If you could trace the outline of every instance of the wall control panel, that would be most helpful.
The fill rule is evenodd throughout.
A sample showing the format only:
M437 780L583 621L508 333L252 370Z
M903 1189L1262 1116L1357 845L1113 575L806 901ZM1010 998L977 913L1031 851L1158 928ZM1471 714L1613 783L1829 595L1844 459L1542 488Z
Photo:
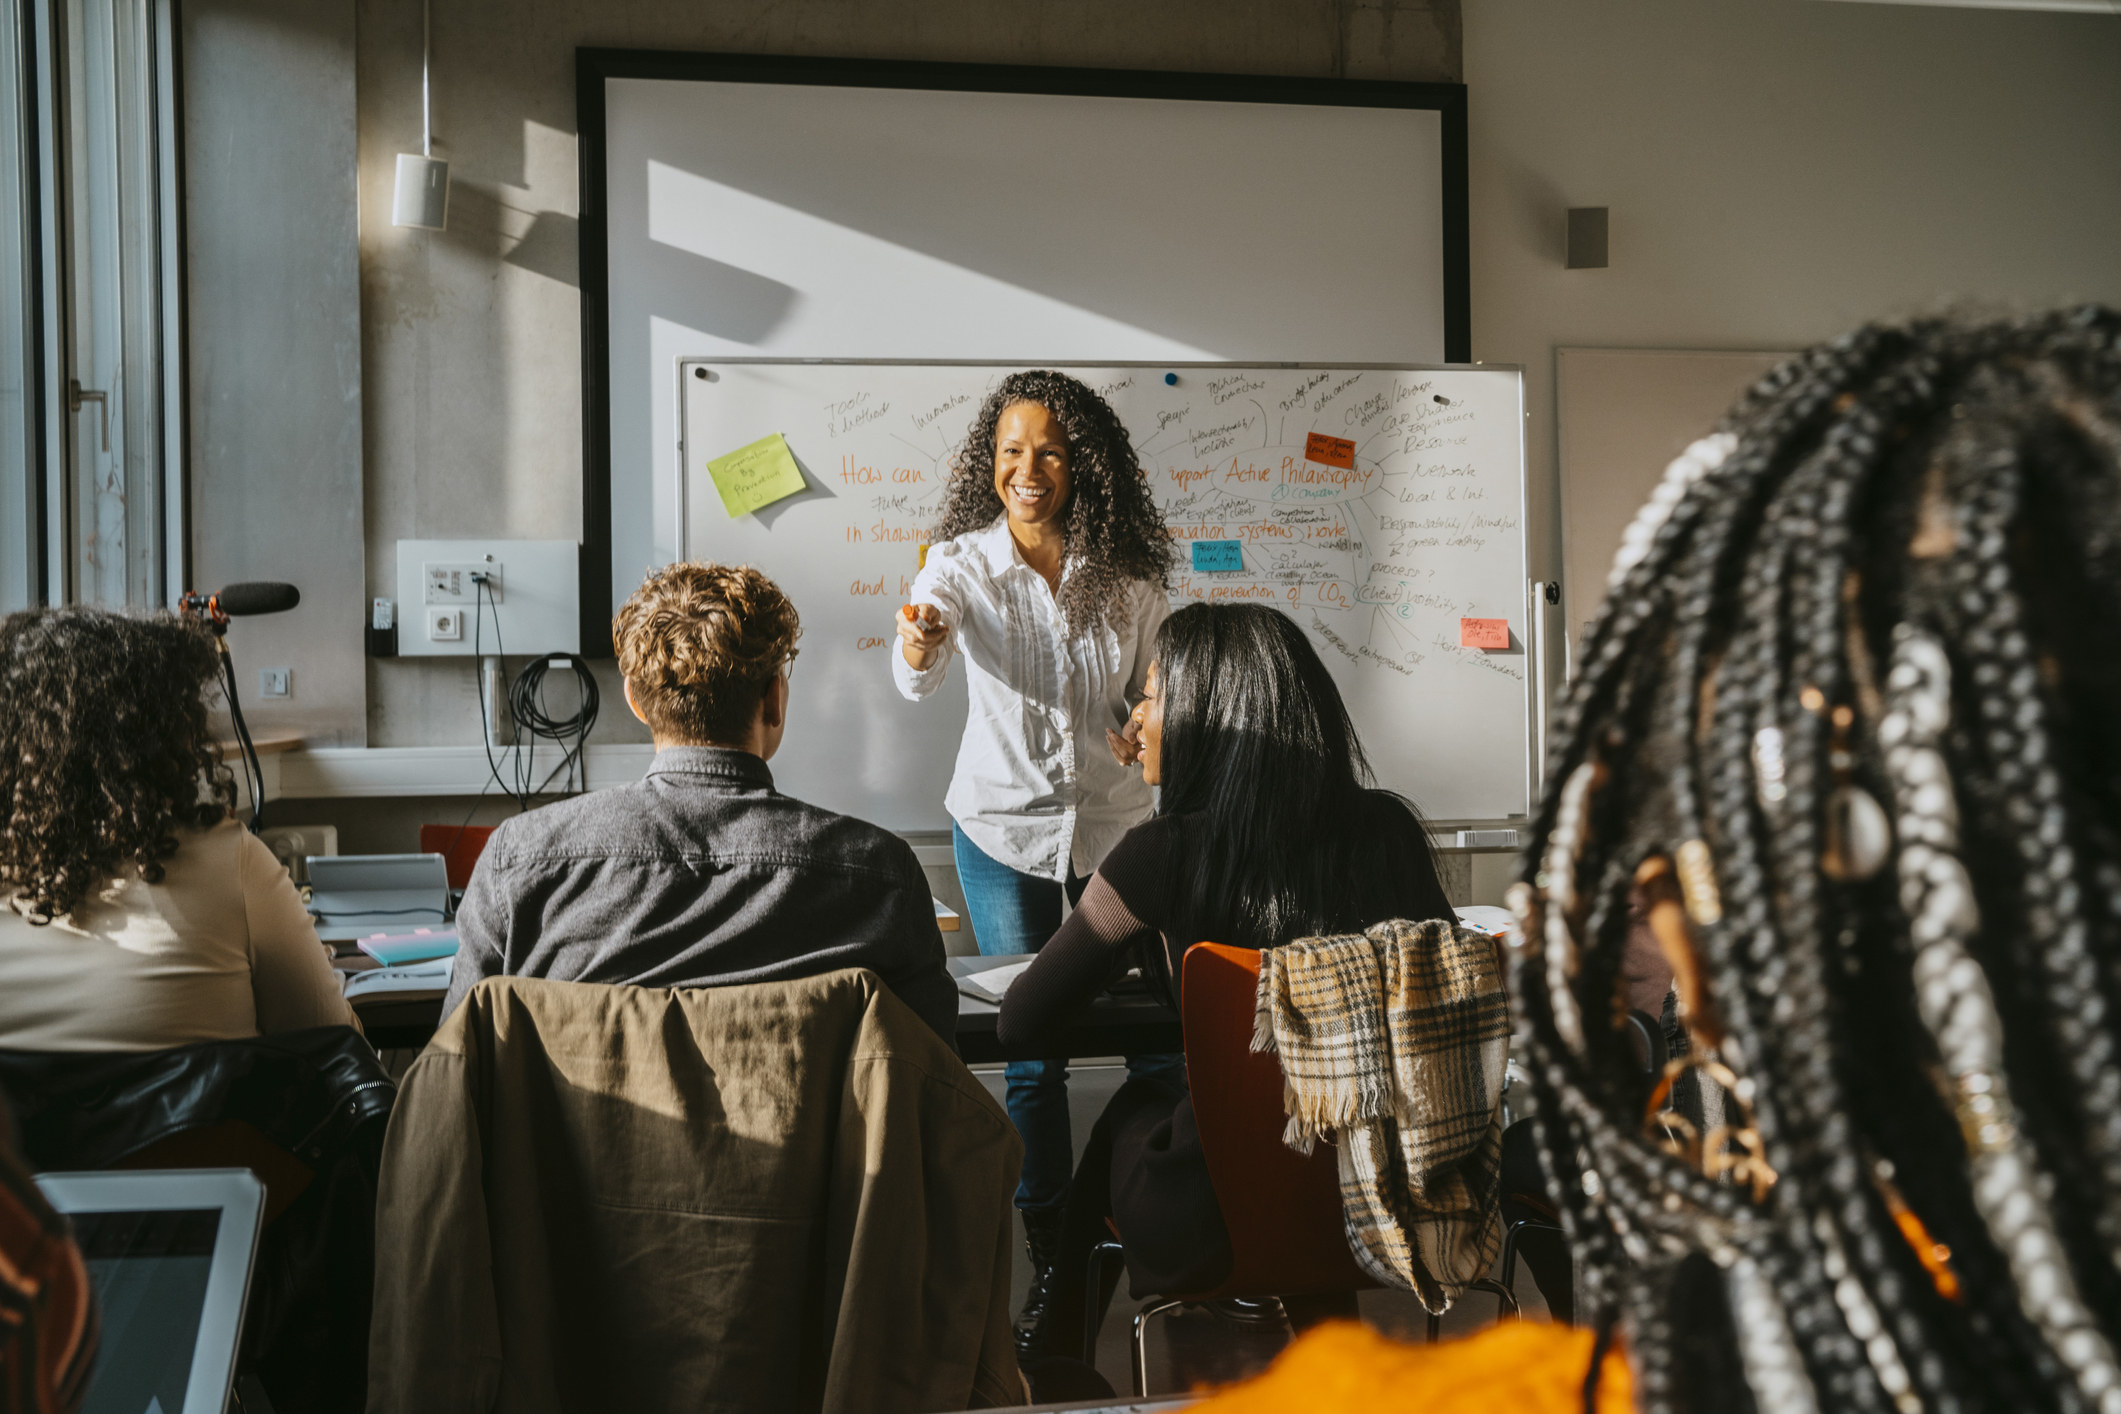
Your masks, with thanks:
M402 540L397 543L397 600L406 607L397 638L397 656L516 656L579 651L579 548L575 541L491 540Z
M456 604L469 606L477 604L483 598L488 603L500 603L502 596L504 566L497 560L489 559L475 562L451 563L430 562L422 565L423 602L428 605Z

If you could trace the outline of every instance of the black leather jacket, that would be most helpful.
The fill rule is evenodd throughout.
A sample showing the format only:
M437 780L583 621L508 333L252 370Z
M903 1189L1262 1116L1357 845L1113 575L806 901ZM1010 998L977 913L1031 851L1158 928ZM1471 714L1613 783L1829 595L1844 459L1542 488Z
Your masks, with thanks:
M81 1171L126 1166L145 1149L185 1133L243 1120L312 1174L294 1202L268 1223L258 1252L239 1368L258 1372L276 1409L360 1412L365 1404L367 1336L373 1285L374 1210L383 1135L397 1089L364 1039L351 1028L333 1027L145 1052L80 1054L0 1051L0 1086L15 1109L24 1156L37 1169Z

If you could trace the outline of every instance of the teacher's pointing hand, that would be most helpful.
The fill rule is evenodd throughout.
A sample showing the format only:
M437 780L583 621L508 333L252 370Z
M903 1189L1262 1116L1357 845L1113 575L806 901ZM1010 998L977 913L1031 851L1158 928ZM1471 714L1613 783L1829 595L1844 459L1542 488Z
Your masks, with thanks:
M908 665L917 670L924 670L932 665L948 636L948 630L940 612L934 605L924 604L902 606L896 622L903 656Z

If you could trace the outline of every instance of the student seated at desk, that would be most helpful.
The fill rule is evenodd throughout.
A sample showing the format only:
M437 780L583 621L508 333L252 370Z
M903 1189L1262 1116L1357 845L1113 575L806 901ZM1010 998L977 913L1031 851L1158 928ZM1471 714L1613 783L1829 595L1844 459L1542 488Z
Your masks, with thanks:
M644 780L517 815L496 830L478 864L457 915L461 943L443 1013L446 1017L481 978L502 975L655 987L689 987L795 979L851 967L869 967L953 1048L957 1002L924 873L906 841L878 827L803 803L777 791L767 764L783 740L799 623L795 608L771 580L750 568L680 562L651 575L614 617L614 633L629 706L653 733L657 752Z
M997 1026L1003 1045L1035 1047L1052 1037L1118 973L1131 965L1173 995L1185 948L1202 940L1263 949L1301 936L1355 931L1388 918L1452 917L1421 822L1407 800L1368 786L1369 768L1337 687L1297 626L1281 612L1255 605L1193 604L1172 615L1159 630L1146 694L1114 752L1141 765L1146 782L1161 787L1157 816L1130 831L1100 865L1073 914L1006 994ZM1232 1255L1185 1091L1135 1077L1122 1085L1096 1127L1072 1186L1050 1298L1027 1350L1026 1367L1080 1350L1081 1288L1089 1249L1111 1215L1122 1233L1136 1290L1164 1292L1209 1289L1227 1274Z
M137 617L90 608L32 609L0 620L0 800L12 802L0 839L0 1039L0 1049L39 1052L143 1051L356 1022L295 887L269 849L230 815L235 791L209 728L205 696L218 682L220 660L206 630L169 614Z

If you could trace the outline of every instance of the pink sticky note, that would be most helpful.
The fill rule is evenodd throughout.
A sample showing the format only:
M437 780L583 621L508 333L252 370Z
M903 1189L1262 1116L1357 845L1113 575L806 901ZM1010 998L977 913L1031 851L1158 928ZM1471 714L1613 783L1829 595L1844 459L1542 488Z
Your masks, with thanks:
M1510 644L1510 632L1508 619L1460 618L1460 646L1485 650L1506 650Z

